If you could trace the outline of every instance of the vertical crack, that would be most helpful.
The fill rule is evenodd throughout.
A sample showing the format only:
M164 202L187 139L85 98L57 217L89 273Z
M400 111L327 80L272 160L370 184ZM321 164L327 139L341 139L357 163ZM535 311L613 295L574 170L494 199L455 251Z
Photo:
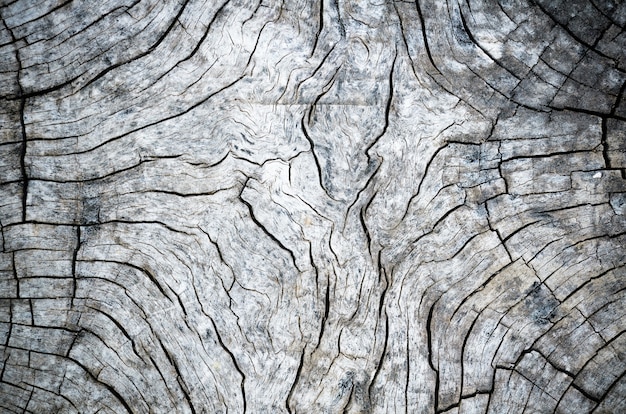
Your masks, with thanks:
M29 179L26 170L25 159L27 151L27 140L24 116L26 100L21 82L21 73L23 69L16 38L11 28L9 28L3 17L2 20L4 26L10 34L12 42L15 46L15 57L17 65L16 77L16 81L18 89L18 95L20 102L19 111L21 139L22 143L20 149L20 169L22 180L22 217L21 215L22 222L25 222L27 216L26 212L28 189Z
M460 391L459 400L459 406L461 401L463 398L463 393L465 370L465 352L468 340L473 329L478 319L479 314L473 320L463 340L461 348L460 372L459 393Z
M10 355L7 351L2 362L2 368L0 371L0 383L4 382L4 379L3 381L5 371L7 364L8 358L9 360Z
M324 0L320 0L319 19L318 31L317 32L315 36L315 39L313 47L311 52L310 57L312 57L317 47L318 42L324 27Z
M18 276L17 271L15 257L15 252L12 252L12 258L11 256L12 264L12 271L16 284L16 298L20 299L20 285Z
M8 305L9 315L9 325L6 337L6 341L4 345L5 347L9 347L9 342L11 337L13 324L13 310L12 301L9 301L9 307ZM1 381L3 373L4 373L4 365L3 368L3 372L1 376L0 374L0 381Z
M30 410L28 410L28 406L29 406L35 389L36 388L31 386L31 387L27 402L26 403L24 406L23 412L24 414L28 412L30 412Z
M380 358L373 375L370 383L368 387L368 396L371 406L372 393L372 389L379 374L382 369L383 364L385 356L386 356L389 336L389 319L387 313L385 316L385 337L383 345L383 349ZM407 362L408 360L408 354L407 356Z
M187 388L183 382L182 382L185 377L182 374L178 365L176 361L164 345L161 339L158 337L156 338L160 345L166 357L174 369L177 375L177 381L181 390L183 393L192 413L196 414L196 412Z
M291 414L292 412L289 403L293 395L295 388L300 377L302 371L305 354L305 348L303 348L300 359L298 368L296 372L296 375L293 382L289 392L285 403L287 412Z
M406 350L406 362L405 385L405 391L404 395L405 399L405 414L408 414L409 405L408 400L408 395L410 379L410 346L409 342L410 338L409 331L410 333L410 325L407 319L407 331L406 346L405 344Z
M393 80L393 76L396 62L398 54L397 47L396 47L394 52L394 56L389 74L389 92L385 108L383 128L381 132L365 150L368 160L370 159L369 151L386 133L389 126L389 122L391 107L393 100L393 91L394 87Z
M387 292L389 288L389 282L386 271L382 265L381 260L382 250L379 250L378 255L378 283L381 284L381 273L384 277L384 286L383 286L379 302L379 309L378 311L379 315L379 319L382 315L382 313L385 302L385 297Z
M608 131L607 125L609 117L615 117L616 112L620 105L623 98L626 87L626 82L624 82L621 87L618 94L616 99L611 108L609 116L602 116L601 128L602 132L602 136L601 141L603 148L603 156L606 168L611 169L613 168L609 154ZM626 179L626 168L621 168L620 170L622 178Z
M433 357L433 345L431 325L433 316L433 314L436 303L430 308L426 323L427 338L428 350L428 361L430 368L434 371L435 375L434 406L435 411L437 411L439 403L439 370L434 366Z
M155 368L159 375L165 387L168 391L170 394L170 396L172 396L171 391L169 387L169 383L166 380L161 370L156 362L152 357L153 356L149 356L149 358L152 364Z
M247 412L246 411L246 402L245 385L245 381L246 377L239 365L233 353L224 343L213 319L209 318L213 326L217 338L220 345L224 350L230 357L236 370L242 377L240 385L242 393L243 407L243 413Z
M20 102L20 123L21 127L22 143L20 151L20 168L22 179L22 222L26 222L27 212L26 210L27 206L27 202L29 178L26 170L25 161L27 150L27 139L24 118L24 114L26 98L21 97ZM19 74L18 76L19 93L22 95L22 88L19 82ZM18 75L21 70L21 62L18 69ZM16 54L19 63L19 55L16 49Z
M440 74L442 73L438 68L433 59L428 42L427 34L425 24L425 20L423 16L419 0L415 1L418 16L420 20L420 25L425 48L428 58L432 65L435 70Z
M309 135L305 125L304 116L301 121L301 128L307 141L309 142L310 146L310 150L315 162L316 167L318 172L318 178L319 184L321 188L327 195L331 199L335 200L330 194L326 188L323 183L322 176L322 168L316 153L314 141L312 139ZM309 113L309 119L310 117L310 111Z
M73 282L72 289L71 305L73 308L74 300L76 298L77 282L77 276L76 272L77 256L80 249L82 243L81 240L81 227L79 224L76 228L76 244L73 252L72 259L72 267L71 269Z
M607 140L607 121L608 121L607 117L603 116L601 122L601 141L603 149L602 153L606 169L611 169L612 167L610 158L608 153L609 151L609 146Z
M320 330L318 338L318 342L315 349L317 349L321 343L322 338L325 330L325 326L328 318L330 306L330 299L329 295L330 287L330 278L327 272L327 280L325 296L324 307L324 314L322 318Z
M365 221L364 213L364 209L362 208L361 208L359 216L360 221L362 226L367 240L367 244L369 255L372 256L371 249L372 239L368 228Z
M486 413L490 413L490 407L492 403L492 397L495 390L496 384L496 377L498 369L502 369L502 367L498 366L496 366L492 371L491 385L491 389L488 393L488 397L486 407L484 412ZM501 344L503 342L500 342L500 346Z

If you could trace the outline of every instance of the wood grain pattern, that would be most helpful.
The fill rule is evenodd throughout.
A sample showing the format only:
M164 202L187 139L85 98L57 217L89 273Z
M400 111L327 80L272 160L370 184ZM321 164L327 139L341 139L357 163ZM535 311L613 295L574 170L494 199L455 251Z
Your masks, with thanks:
M626 116L626 3L608 0L570 3L565 1L179 0L51 1L7 0L0 4L0 226L0 411L8 413L473 413L626 412Z

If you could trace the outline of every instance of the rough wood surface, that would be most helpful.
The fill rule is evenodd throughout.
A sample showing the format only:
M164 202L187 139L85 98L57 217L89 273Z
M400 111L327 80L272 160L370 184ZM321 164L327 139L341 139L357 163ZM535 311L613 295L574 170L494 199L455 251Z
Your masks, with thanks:
M0 411L10 413L447 413L626 412L626 3L618 1L493 0L403 1L346 0L72 1L3 0L0 9L0 243Z

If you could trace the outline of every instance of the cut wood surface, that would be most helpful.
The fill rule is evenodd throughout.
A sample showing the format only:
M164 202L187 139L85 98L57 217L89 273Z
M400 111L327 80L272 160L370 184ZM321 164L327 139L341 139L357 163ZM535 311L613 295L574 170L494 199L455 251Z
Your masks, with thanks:
M2 0L0 12L0 413L626 413L626 3L621 1L489 0L292 0L68 1Z

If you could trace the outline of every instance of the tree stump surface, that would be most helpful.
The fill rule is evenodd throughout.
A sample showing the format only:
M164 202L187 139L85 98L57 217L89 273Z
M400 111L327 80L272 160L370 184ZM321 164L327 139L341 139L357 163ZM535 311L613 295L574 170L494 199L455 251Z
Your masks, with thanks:
M300 0L62 1L3 0L0 9L0 246L0 411L8 413L626 413L626 3L618 1L448 1Z

